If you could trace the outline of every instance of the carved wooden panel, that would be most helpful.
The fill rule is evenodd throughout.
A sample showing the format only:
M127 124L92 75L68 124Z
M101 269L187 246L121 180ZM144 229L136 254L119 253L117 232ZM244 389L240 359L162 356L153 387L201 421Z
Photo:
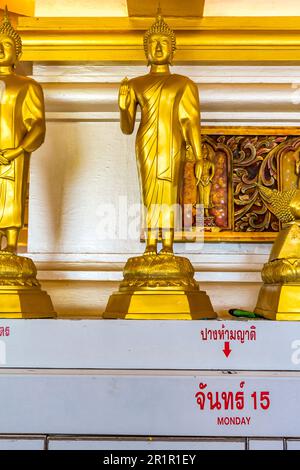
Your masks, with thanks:
M209 206L204 215L205 239L215 241L259 241L274 240L279 229L278 219L270 212L260 196L257 185L261 184L272 189L287 189L293 186L299 187L299 176L297 172L297 162L300 162L300 138L297 128L282 129L246 128L223 129L216 130L212 128L203 130L203 151L205 158L212 163L213 168L210 172L210 189L204 191L209 192ZM183 203L195 205L204 202L203 191L196 183L193 158L187 153L187 160L185 164L185 170L183 194ZM194 212L193 224L196 224Z

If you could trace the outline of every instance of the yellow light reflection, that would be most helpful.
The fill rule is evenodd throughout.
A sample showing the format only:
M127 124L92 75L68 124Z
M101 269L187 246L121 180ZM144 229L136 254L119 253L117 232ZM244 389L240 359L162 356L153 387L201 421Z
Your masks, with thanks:
M204 11L203 16L300 16L300 4L299 0L284 0L286 1L278 0L229 0L205 0Z
M128 17L127 4L126 0L75 0L35 0L35 16L39 17L124 17Z

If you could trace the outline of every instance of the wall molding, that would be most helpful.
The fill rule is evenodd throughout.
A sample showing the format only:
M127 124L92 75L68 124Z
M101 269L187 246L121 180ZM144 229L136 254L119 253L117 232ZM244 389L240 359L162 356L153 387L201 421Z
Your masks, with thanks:
M177 38L176 60L182 64L212 62L219 63L248 62L300 62L300 40L299 17L205 17L203 18L166 18L166 20L175 31ZM144 33L153 22L153 18L20 18L18 24L18 29L23 39L23 61L69 61L89 62L100 61L104 63L120 63L125 62L135 64L145 63L142 38Z

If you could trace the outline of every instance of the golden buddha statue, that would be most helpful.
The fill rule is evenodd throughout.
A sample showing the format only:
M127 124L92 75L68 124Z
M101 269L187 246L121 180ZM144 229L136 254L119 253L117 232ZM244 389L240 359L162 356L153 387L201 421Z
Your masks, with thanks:
M265 282L260 291L255 311L258 314L268 319L281 320L300 320L300 190L296 188L292 188L287 191L282 191L272 190L263 186L259 186L259 190L262 197L272 212L278 217L282 224L282 228L277 237L272 248L268 263L265 264L262 271L262 280Z
M195 174L198 181L201 176L202 166L201 147L200 108L197 86L187 77L170 73L176 42L174 33L158 13L156 20L144 36L144 48L150 70L149 74L129 80L125 78L121 83L119 95L120 121L122 133L129 134L133 133L137 106L141 108L141 121L136 138L136 157L139 176L141 197L145 211L146 233L146 248L143 256L130 258L125 266L124 277L119 292L111 295L103 318L155 318L172 319L216 318L208 296L200 290L193 277L194 271L188 259L175 256L173 252L174 230L176 219L176 210L179 205L183 182L183 175L186 147L191 146L195 159ZM162 249L157 255L157 244L161 233Z
M0 30L0 95L1 101L0 124L0 266L0 317L50 317L54 316L52 304L48 295L42 291L36 278L36 268L30 259L16 255L20 230L24 225L24 218L29 167L30 154L43 143L45 135L45 119L43 93L40 85L33 80L16 74L15 68L22 51L22 43L19 35L12 27L6 9ZM6 239L6 246L2 249L4 238Z
M176 74L171 74L169 67L172 63L176 44L174 32L169 28L159 14L156 21L145 35L144 40L145 53L150 67L150 72L146 75L129 80L125 78L121 84L119 96L119 101L121 128L124 134L131 134L134 129L136 110L139 104L141 111L141 120L136 139L136 153L142 199L146 212L147 240L145 254L156 254L160 228L162 235L162 254L172 254L173 250L175 211L175 206L180 203L180 192L182 188L185 150L186 144L191 146L197 162L196 167L196 174L200 177L202 165L201 155L200 108L197 86L189 78Z
M200 177L198 181L199 200L199 204L202 204L204 209L204 217L210 217L209 210L212 207L211 202L211 192L212 182L215 172L215 165L211 159L209 152L208 146L204 143L202 152L203 158L202 165L202 169Z

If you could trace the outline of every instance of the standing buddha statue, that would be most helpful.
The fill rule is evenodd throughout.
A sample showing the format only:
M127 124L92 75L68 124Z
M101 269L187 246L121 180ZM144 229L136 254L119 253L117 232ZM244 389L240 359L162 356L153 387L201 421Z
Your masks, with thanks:
M27 191L30 155L35 150L43 143L45 135L45 118L43 92L39 84L30 78L18 75L15 70L22 52L22 44L20 36L11 25L6 8L0 29L0 166L0 311L0 317L11 318L23 317L28 318L51 317L55 316L50 298L45 292L41 291L40 286L36 278L36 269L31 259L17 255L18 240L20 231L24 225L24 219Z
M203 149L203 158L202 169L200 179L198 183L199 199L199 204L203 205L205 219L210 217L209 209L213 207L211 203L211 190L213 182L215 171L215 165L211 159L208 148L208 146L204 144Z
M176 45L175 35L159 14L155 22L144 36L144 46L146 57L150 66L150 72L146 75L129 80L125 78L121 84L119 95L120 121L122 133L131 134L134 129L137 105L141 110L141 120L136 139L136 154L142 200L146 215L145 220L147 232L145 255L151 255L156 254L159 234L162 234L162 254L173 254L174 229L176 214L176 208L180 203L180 197L182 189L185 154L187 145L191 145L196 161L196 177L200 178L202 165L201 152L200 108L197 86L187 77L176 74L171 74L170 70Z
M146 236L146 248L143 256L129 258L124 270L124 278L117 293L111 295L103 318L183 319L216 318L207 294L200 290L194 278L194 270L188 258L175 256L173 250L175 222L182 189L184 164L187 145L191 146L195 159L195 173L198 183L201 177L202 166L201 147L200 106L197 86L187 77L169 72L176 46L175 34L158 13L156 20L144 36L144 48L150 70L148 74L128 80L126 77L121 83L119 95L120 123L122 132L129 135L133 132L137 107L141 108L141 120L136 138L136 155L142 203L145 210ZM157 245L161 234L162 240L162 250L157 254Z

